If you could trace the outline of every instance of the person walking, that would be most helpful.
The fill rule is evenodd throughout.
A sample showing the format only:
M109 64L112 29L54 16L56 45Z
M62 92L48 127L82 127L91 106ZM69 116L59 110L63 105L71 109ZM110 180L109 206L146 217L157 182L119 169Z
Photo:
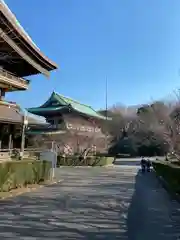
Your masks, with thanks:
M144 157L142 157L141 162L141 166L142 172L145 172L146 168L146 159L145 161Z

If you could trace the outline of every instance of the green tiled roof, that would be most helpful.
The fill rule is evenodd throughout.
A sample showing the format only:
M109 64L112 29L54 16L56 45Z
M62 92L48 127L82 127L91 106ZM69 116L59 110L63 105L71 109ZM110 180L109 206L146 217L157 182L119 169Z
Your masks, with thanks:
M78 112L92 117L101 119L106 120L106 117L95 111L92 107L81 103L77 101L59 94L54 92L53 92L51 96L42 106L35 108L31 108L27 109L29 112L34 113L40 115L43 113L52 111L56 111L61 110L68 107ZM52 103L55 102L55 106L52 106ZM107 120L111 120L111 118L107 118Z
M30 108L26 109L29 110L27 111L31 113L35 113L38 112L36 113L51 111L56 111L61 110L65 107L63 106L59 106L61 107L42 107L34 108Z
M54 96L58 101L67 105L69 105L75 110L81 113L97 118L104 119L104 120L107 118L97 112L90 106L80 103L77 101L72 99L59 94L54 92ZM110 120L110 118L107 119Z

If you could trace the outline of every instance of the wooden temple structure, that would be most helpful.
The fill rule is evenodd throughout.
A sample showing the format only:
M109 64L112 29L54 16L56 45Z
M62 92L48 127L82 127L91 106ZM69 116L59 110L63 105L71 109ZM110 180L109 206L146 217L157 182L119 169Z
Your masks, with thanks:
M30 128L27 134L32 134L36 135L40 134L44 136L49 136L50 139L58 143L60 153L61 152L70 151L74 153L77 152L81 152L85 149L90 148L94 148L96 151L101 152L106 150L107 138L106 134L102 132L101 126L106 120L109 121L110 119L100 114L91 107L70 98L68 98L55 92L53 92L48 100L42 105L38 107L26 109L31 113L41 116L45 117L49 125L41 127L35 126Z
M45 56L43 54L22 27L17 20L15 16L4 2L3 0L0 0L0 150L3 148L12 148L13 140L18 136L24 122L24 114L19 106L14 102L9 102L5 100L5 96L7 92L20 91L27 90L30 83L25 77L36 74L41 73L48 77L50 71L56 69L57 65L51 61ZM29 125L37 125L38 123L37 118L29 117L28 119Z

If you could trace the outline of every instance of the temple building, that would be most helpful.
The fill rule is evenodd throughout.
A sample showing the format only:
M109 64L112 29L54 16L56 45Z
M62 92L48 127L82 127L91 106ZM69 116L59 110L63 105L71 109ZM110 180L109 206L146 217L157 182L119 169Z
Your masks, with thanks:
M6 93L16 91L20 91L27 90L29 86L30 81L24 77L41 73L48 77L50 71L56 69L57 65L51 61L42 53L22 27L17 20L15 16L4 2L5 1L0 0L0 149L5 148L12 147L13 138L19 130L24 122L24 114L19 106L14 102L9 102L5 100ZM39 123L32 117L30 117L28 123L33 125Z
M57 93L53 92L48 100L42 105L38 107L26 109L31 113L44 117L45 117L49 125L45 127L39 127L35 126L30 128L28 134L35 135L40 134L44 136L49 136L53 140L57 142L59 146L59 151L63 151L67 148L71 149L72 152L76 152L83 151L84 149L93 147L100 152L106 150L107 138L106 134L102 132L101 126L106 120L109 121L110 119L100 114L91 107L74 100L61 95Z

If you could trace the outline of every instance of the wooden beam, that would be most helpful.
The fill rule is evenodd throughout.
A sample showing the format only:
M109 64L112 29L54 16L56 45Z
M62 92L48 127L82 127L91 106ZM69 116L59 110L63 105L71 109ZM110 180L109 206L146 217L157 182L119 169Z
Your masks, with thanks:
M1 27L0 30L0 37L4 39L4 41L8 43L21 57L36 69L41 73L43 74L47 77L51 76L50 75L49 71L48 71L44 68L42 67L36 62L31 58L30 58L28 54L27 54L18 46L17 45L2 29Z

